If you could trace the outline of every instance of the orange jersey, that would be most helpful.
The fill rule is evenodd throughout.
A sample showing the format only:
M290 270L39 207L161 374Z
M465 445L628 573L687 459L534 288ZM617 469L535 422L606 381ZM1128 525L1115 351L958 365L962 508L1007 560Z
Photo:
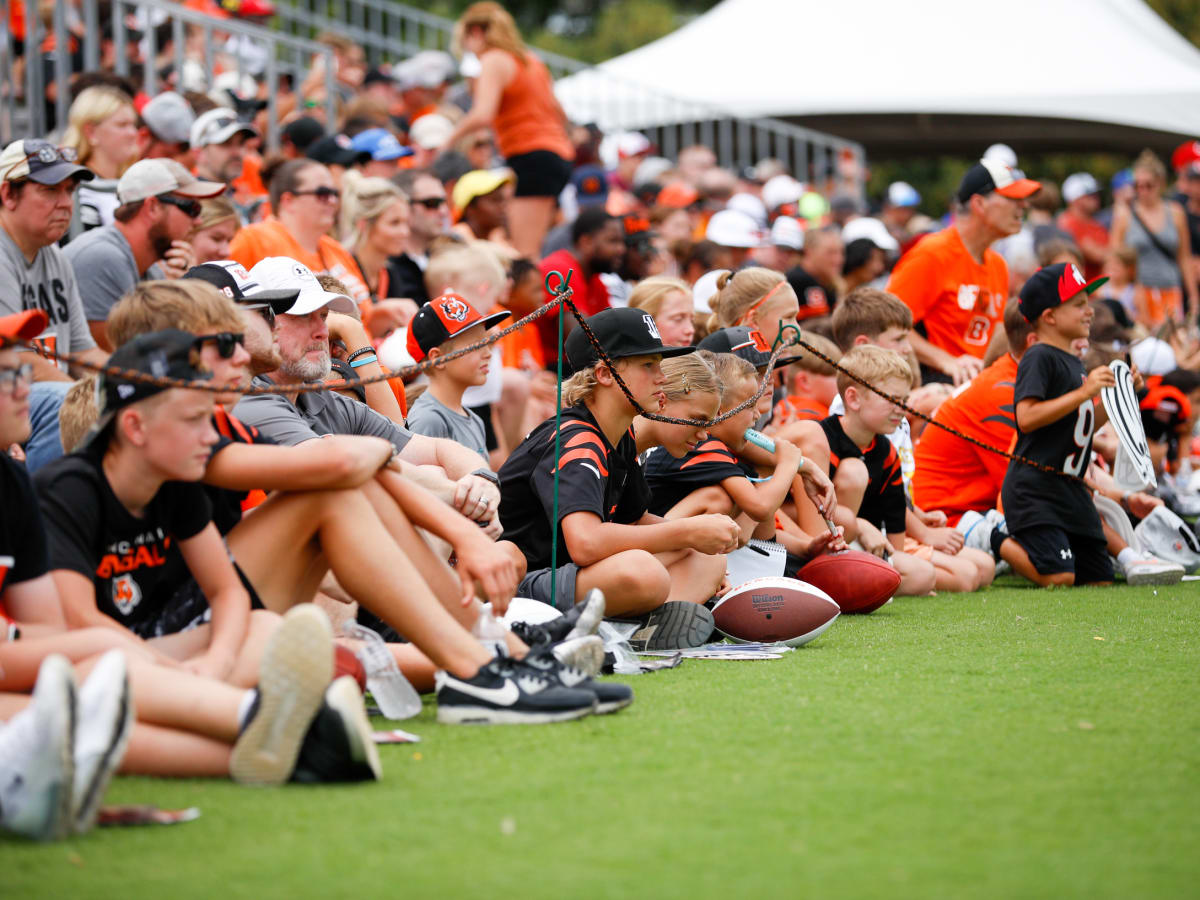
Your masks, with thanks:
M913 500L921 509L945 511L953 525L966 510L984 511L996 505L1008 464L1007 458L974 445L934 425L928 425L915 448L915 472L912 480ZM1010 449L1016 437L1014 399L1017 361L1007 352L938 408L934 420L962 433L1004 450Z
M828 407L815 398L807 395L788 395L775 406L773 417L776 421L819 420L826 418L829 414Z
M326 234L321 237L317 253L311 253L301 247L284 226L276 219L243 227L237 232L230 246L230 257L248 269L264 258L276 256L288 257L303 263L315 274L329 274L343 282L353 300L360 305L370 300L370 292L354 258L343 246Z
M956 357L963 355L983 357L995 327L1002 317L1008 294L1008 270L1003 258L992 250L985 250L983 263L979 264L971 257L954 225L924 238L899 260L888 283L888 290L900 298L912 311L915 324L924 326L926 337L930 343Z

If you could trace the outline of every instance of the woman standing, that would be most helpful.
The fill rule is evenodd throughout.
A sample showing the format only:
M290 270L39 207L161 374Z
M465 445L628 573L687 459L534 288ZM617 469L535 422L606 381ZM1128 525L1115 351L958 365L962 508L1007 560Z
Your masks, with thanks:
M1128 246L1137 252L1137 281L1134 292L1135 320L1149 329L1154 329L1169 319L1180 323L1185 313L1183 298L1187 298L1186 314L1188 321L1195 323L1199 307L1196 282L1180 275L1189 271L1191 250L1185 212L1180 205L1165 198L1166 172L1164 165L1152 151L1145 149L1133 165L1134 198L1127 204L1118 204L1114 211L1111 239L1113 249Z
M96 175L95 179L81 185L78 191L75 212L68 233L69 238L73 238L83 231L113 223L113 213L117 206L116 188L117 180L138 157L137 130L137 114L130 97L122 91L110 86L99 85L85 89L72 102L68 116L68 125L62 144L75 150L79 164L84 165Z
M540 245L552 222L557 196L569 181L574 150L566 130L566 116L554 95L550 75L541 60L526 49L511 15L499 4L488 0L470 5L455 26L455 44L459 50L475 54L480 59L481 71L475 82L471 109L458 123L444 144L450 148L462 137L489 126L494 133L506 166L516 174L516 190L510 209L510 233L513 244L524 257L540 259Z

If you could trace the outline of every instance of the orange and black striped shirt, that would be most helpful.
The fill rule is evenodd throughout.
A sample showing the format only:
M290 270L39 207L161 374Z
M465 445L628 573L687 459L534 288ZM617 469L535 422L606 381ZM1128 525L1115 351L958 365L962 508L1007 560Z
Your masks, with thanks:
M837 468L843 459L858 458L863 460L869 476L869 482L857 515L890 535L900 535L905 532L906 504L900 458L891 441L885 436L875 436L866 448L860 448L844 431L839 417L835 415L822 420L821 424L830 445L830 478L834 477Z

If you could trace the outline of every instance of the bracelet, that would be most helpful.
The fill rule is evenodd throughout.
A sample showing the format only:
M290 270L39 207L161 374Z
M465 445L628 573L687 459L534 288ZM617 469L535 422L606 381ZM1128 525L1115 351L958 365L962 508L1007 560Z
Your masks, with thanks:
M378 357L373 354L369 356L357 359L349 363L351 368L356 369L360 367L378 362Z
M375 350L373 347L368 345L357 349L351 353L346 357L346 361L350 363L359 358L366 355L375 355Z
M500 481L496 473L486 468L481 468L471 472L470 474L484 479L490 482L498 488L500 485Z

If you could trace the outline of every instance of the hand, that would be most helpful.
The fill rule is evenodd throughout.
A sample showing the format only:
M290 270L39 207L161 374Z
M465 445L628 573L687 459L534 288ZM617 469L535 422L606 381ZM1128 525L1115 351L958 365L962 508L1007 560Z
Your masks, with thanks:
M983 369L982 360L967 353L954 359L950 360L948 364L943 367L943 372L951 377L955 386L961 385L975 377Z
M370 339L362 323L355 318L346 314L330 312L326 321L330 343L341 339L350 353L370 345Z
M489 481L473 474L468 474L457 480L451 505L461 514L474 521L488 521L497 514L500 497L498 488Z
M844 529L840 526L836 526L836 532L825 531L818 534L810 540L807 551L807 559L811 560L825 553L838 553L847 549L844 537Z
M923 540L936 550L951 555L957 554L964 546L963 534L954 528L942 527L929 528Z
M858 519L859 530L858 541L865 551L886 560L891 550L886 538L877 528L864 520Z
M235 661L232 655L223 653L215 654L211 649L200 655L184 661L182 665L184 669L198 676L220 681L224 681L232 671Z
M160 261L160 265L167 279L178 279L191 268L195 265L195 256L193 248L189 242L182 240L174 240Z
M516 565L504 546L497 545L481 533L455 545L457 560L456 570L461 580L463 589L462 606L467 607L476 597L476 583L482 589L485 599L492 604L493 613L498 617L504 616L517 587L518 582Z
M740 535L740 529L735 521L727 515L719 514L707 514L690 517L685 520L691 528L689 542L693 548L702 553L711 555L731 552L737 549Z
M16 462L23 463L26 461L25 451L21 445L17 443L13 443L8 448L6 452L10 459Z
M1142 519L1149 515L1155 508L1164 504L1162 499L1139 491L1129 494L1125 500L1126 509L1138 519Z
M826 473L818 469L809 459L803 470L799 473L804 485L805 491L819 511L823 518L830 518L837 505L835 489L833 484Z
M1136 392L1142 390L1145 386L1145 380L1142 374L1139 370L1136 365L1131 365L1131 373L1133 386Z
M946 526L948 520L946 514L940 510L924 511L919 508L914 506L913 511L924 525L930 528L940 528Z
M1089 372L1083 386L1086 398L1093 398L1099 395L1104 388L1116 386L1115 376L1109 366L1099 366Z

